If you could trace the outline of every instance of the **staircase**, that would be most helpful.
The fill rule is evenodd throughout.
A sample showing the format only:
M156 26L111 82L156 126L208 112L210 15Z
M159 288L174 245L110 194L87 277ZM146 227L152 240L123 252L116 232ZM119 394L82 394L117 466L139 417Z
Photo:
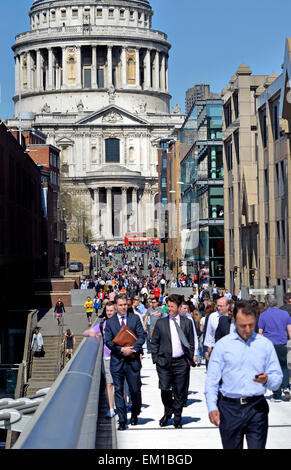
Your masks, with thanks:
M43 388L49 387L53 384L57 377L58 373L58 336L43 336L45 355L45 357L41 358L37 357L33 357L32 362L31 378L30 376L28 387L26 391L26 396L32 395L37 391ZM74 350L75 352L76 350L83 339L83 336L79 335L80 336L75 335L76 342Z

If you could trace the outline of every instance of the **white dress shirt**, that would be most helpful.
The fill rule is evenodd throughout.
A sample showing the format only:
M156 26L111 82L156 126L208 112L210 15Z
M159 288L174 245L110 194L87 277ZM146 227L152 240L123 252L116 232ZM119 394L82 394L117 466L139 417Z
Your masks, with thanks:
M208 321L207 326L204 343L204 346L213 348L215 344L215 333L218 326L219 320L219 319L221 315L218 311L211 313Z
M196 357L198 354L198 352L199 342L197 333L195 323L190 313L188 314L187 314L184 316L192 322L194 337L194 341L195 345L194 354Z
M126 313L123 317L118 313L117 315L120 325L122 325L122 317L126 326L127 324L127 315Z
M172 357L175 358L180 357L184 355L184 351L178 334L177 329L174 323L174 321L177 321L177 323L180 327L180 317L178 314L175 318L175 320L169 315L169 320L171 337L172 347Z

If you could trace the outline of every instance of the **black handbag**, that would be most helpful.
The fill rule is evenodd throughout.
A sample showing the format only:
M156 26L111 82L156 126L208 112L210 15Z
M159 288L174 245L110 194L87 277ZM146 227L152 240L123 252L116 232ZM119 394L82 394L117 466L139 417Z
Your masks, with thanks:
M35 351L35 357L44 357L45 355L45 351L43 347L44 346L42 346L40 351Z

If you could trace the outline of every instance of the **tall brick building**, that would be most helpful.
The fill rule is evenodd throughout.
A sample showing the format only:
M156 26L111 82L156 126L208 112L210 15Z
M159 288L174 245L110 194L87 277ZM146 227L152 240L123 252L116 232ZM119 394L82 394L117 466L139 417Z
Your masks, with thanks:
M33 280L40 275L41 259L41 178L39 169L2 122L0 128L0 223L1 227L0 234L0 283L1 287L0 294L1 311L0 318L0 362L8 362L12 360L8 353L16 350L20 335L21 328L25 328L25 319L21 319L19 313L10 310L30 308L33 291Z

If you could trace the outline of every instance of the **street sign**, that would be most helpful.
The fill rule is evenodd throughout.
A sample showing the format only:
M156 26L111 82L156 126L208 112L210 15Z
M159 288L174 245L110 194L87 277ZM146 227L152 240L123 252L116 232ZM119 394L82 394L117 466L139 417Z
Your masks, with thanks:
M253 289L249 289L249 295L255 295L253 296L261 295L274 294L275 292L274 288L257 288L259 289L254 288Z

